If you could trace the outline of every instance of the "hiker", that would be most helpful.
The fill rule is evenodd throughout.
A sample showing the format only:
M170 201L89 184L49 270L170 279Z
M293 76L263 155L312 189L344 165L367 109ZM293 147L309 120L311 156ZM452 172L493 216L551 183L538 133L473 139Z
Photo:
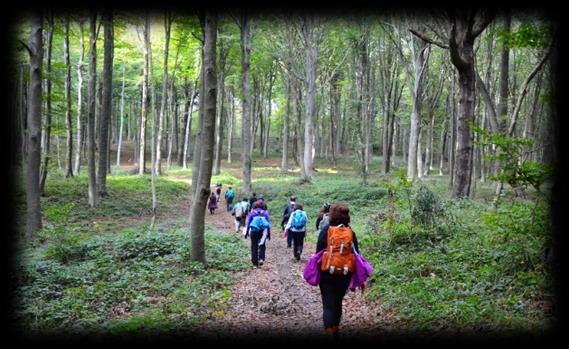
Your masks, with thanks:
M330 205L329 203L325 203L321 209L319 214L316 220L316 225L317 233L319 233L321 229L329 223L329 215Z
M342 312L342 301L348 288L353 271L354 261L354 255L352 247L359 253L358 242L355 234L349 226L350 220L349 211L348 207L342 204L333 204L329 210L329 224L323 227L320 231L318 238L316 252L325 250L322 259L319 284L323 306L323 319L325 332L332 334L337 338Z
M254 204L257 200L257 196L255 192L253 192L251 198L249 200L249 207L252 208Z
M248 209L248 199L244 197L242 201L240 201L236 202L233 206L231 210L231 215L234 216L234 220L236 233L238 233L240 228L244 226L246 215L247 217Z
M296 202L296 195L295 197L294 195L290 197L290 203L286 206L284 211L283 213L283 217L281 223L281 228L284 233L285 231L285 226L289 220L290 216L294 209ZM287 233L287 248L291 248L292 242L292 235L291 235Z
M270 218L268 212L262 209L262 202L258 201L254 204L253 208L247 217L245 240L249 236L251 236L251 261L255 268L263 265L265 258L265 244L267 239L270 240Z
M261 194L259 194L256 201L260 201L262 206L261 207L263 210L268 211L268 209L266 203L266 202L263 195Z
M231 208L235 194L230 185L225 193L225 198L228 212L231 211Z
M293 244L293 255L296 260L299 261L303 248L303 244L306 234L306 226L308 218L306 213L303 209L303 206L300 204L296 204L294 210L290 216L288 223L285 227L285 231L287 232L287 236L292 236Z
M218 203L218 198L214 192L212 192L209 198L208 209L210 210L210 214L214 214L216 209L218 208L217 201Z
M219 201L221 196L222 185L221 183L217 183L216 186L215 193L217 197L217 201Z

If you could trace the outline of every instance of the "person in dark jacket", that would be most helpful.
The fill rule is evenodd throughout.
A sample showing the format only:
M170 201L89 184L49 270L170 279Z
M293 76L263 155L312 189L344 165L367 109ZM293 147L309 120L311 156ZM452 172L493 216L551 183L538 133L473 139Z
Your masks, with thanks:
M254 204L257 200L257 196L255 192L253 192L251 198L249 200L249 207L252 208Z
M337 337L342 313L342 302L348 288L352 274L341 275L331 274L325 271L321 271L319 287L321 292L323 307L323 320L326 333L330 333ZM348 206L341 204L335 204L330 207L329 218L329 224L325 226L320 230L318 238L316 252L326 249L327 245L327 233L329 227L342 225L349 227L350 218ZM355 249L359 254L359 249L356 235L352 229L353 237L353 244Z
M210 214L214 214L216 209L218 208L217 201L218 203L218 198L215 193L212 192L209 198L208 207Z
M283 213L283 217L281 223L281 228L284 233L285 229L285 226L289 220L291 214L294 210L294 208L296 204L296 195L295 197L294 195L290 197L290 201L288 205L285 208ZM291 235L287 233L287 248L291 248L293 239Z
M322 228L328 224L329 220L329 215L330 205L329 203L325 203L321 209L319 214L316 220L316 229L318 233Z

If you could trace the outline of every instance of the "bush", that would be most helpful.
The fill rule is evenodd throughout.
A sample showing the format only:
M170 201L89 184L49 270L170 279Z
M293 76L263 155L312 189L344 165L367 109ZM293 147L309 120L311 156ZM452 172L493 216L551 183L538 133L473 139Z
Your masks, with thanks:
M432 227L436 222L444 213L440 198L425 186L420 186L414 197L412 210L411 212L411 216L415 224L419 224L428 227Z
M43 240L48 242L48 246L45 252L45 257L57 260L62 263L66 263L73 258L78 258L82 256L82 252L78 248L83 238L72 228L68 225L70 213L74 206L71 202L60 207L50 207L45 210L46 216L49 223L40 231L39 236Z

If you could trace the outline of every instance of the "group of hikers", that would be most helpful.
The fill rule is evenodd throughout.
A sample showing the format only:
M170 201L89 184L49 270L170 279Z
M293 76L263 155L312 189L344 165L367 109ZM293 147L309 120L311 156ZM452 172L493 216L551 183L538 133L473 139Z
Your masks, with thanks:
M350 284L351 277L354 270L353 254L359 254L359 248L355 234L349 225L350 221L349 209L346 205L325 203L320 209L315 225L318 235L316 253L322 252L322 258L319 282L323 307L323 319L325 331L337 337L342 311L342 301ZM224 194L228 210L234 218L236 234L242 231L245 239L251 238L251 261L255 269L265 264L266 241L271 239L271 227L269 211L264 197L255 193L249 198L243 197L241 201L233 202L235 194L230 186ZM287 240L287 248L292 248L293 256L296 261L300 261L307 230L308 218L302 204L297 203L297 197L292 195L289 202L284 209L280 225L282 234ZM214 199L215 207L209 209L213 214L221 195L221 184L217 183L215 192L210 199L210 204Z

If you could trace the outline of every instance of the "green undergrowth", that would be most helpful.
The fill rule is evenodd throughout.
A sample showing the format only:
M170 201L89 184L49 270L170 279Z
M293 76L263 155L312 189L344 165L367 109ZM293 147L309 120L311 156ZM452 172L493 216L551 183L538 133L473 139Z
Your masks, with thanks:
M336 173L331 169L319 171L311 183L302 183L296 173L282 174L269 178L260 178L253 182L254 190L266 197L274 226L279 227L282 213L290 195L295 194L309 216L307 240L315 244L317 238L315 222L319 209L324 202L344 202L350 207L351 224L358 237L362 251L376 269L369 283L368 299L381 305L383 310L397 314L397 318L410 330L444 330L527 331L544 331L551 319L550 304L552 299L550 274L544 258L549 241L549 210L545 200L538 201L505 199L497 211L492 210L486 197L476 200L450 198L448 183L436 175L421 182L408 183L394 176L373 178L367 186L362 186L358 178L345 173ZM396 194L391 199L388 194L390 190ZM315 251L306 250L308 256ZM478 189L487 189L480 184Z
M148 173L142 176L125 174L123 175L112 175L107 178L107 196L103 198L95 208L90 208L88 204L88 179L86 175L81 175L66 179L58 176L49 177L46 183L46 196L41 198L43 210L57 209L66 204L74 204L70 214L69 224L84 224L89 220L96 219L97 221L130 216L147 216L151 215L152 200L151 177ZM159 212L167 212L171 210L183 200L188 200L191 186L184 182L175 180L165 176L159 176L156 180L157 204Z
M49 241L42 246L26 250L20 257L16 309L18 324L31 333L43 334L84 333L130 334L183 331L208 318L223 315L223 310L231 295L229 290L234 280L235 272L247 268L247 250L237 236L205 230L207 268L196 262L189 262L189 238L187 228L163 229L158 227L154 230L127 229L115 234L94 235L71 244L66 261L49 252L55 242Z

